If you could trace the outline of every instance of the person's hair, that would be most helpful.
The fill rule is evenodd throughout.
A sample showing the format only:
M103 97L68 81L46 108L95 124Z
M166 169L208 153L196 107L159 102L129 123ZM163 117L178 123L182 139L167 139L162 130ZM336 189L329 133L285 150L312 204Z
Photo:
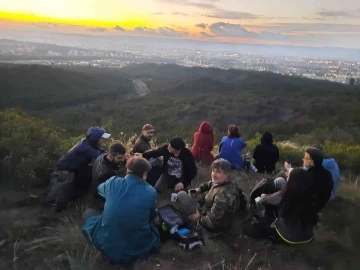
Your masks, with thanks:
M314 165L317 166L321 166L323 161L323 155L322 151L314 147L310 147L306 149L306 153L308 153L311 158L314 162Z
M137 176L141 178L143 177L144 173L149 172L151 169L152 168L149 162L145 159L141 157L132 157L127 160L126 165L127 170L128 174L132 174Z
M235 125L230 125L228 128L228 137L231 138L240 138L241 136L240 131L239 133L239 128Z
M230 162L222 158L221 158L214 160L211 166L211 170L216 169L223 171L226 174L230 174L231 172L232 171Z
M261 143L268 144L273 144L273 137L271 133L267 132L265 132L262 137L261 139Z
M312 196L313 198L312 180L310 174L306 171L301 168L296 168L291 171L286 187L283 193L283 197L279 206L279 214L287 221L295 221L300 220L302 227L305 227L309 224L316 225L317 221L317 212L314 210Z
M124 155L126 153L126 149L125 148L121 143L120 141L115 141L110 145L109 150L109 154L110 154L114 156L119 154Z

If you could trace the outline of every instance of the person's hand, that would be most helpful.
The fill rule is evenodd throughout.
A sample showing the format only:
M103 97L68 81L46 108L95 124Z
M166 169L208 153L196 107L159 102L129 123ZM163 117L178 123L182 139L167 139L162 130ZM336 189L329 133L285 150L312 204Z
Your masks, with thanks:
M183 190L184 188L183 182L182 184L181 182L175 185L175 192L178 192Z
M192 195L197 194L201 192L200 188L195 188L197 189L191 189L188 191L188 195L190 196L194 196ZM196 193L192 193L189 191L194 190L196 191Z
M287 172L291 167L292 167L290 163L286 162L285 161L284 166Z
M261 194L260 198L263 199L268 195L266 194Z
M129 153L126 153L124 156L126 161L128 159L132 156L129 154Z
M197 223L200 218L200 214L198 210L196 210L196 213L188 217L189 220L193 225Z

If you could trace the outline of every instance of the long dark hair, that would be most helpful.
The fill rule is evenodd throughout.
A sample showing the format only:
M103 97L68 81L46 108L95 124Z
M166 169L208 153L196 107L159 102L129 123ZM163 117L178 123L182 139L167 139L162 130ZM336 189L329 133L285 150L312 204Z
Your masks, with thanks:
M302 227L305 227L310 224L315 226L317 222L317 213L314 209L313 205L312 186L312 181L309 173L301 168L296 168L291 171L287 184L285 191L284 191L282 200L279 206L279 213L286 221L291 222L295 222L300 220Z

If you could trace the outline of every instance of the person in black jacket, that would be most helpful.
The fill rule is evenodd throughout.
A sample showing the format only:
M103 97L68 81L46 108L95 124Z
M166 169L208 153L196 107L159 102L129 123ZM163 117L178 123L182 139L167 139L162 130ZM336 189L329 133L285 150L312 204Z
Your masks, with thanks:
M195 177L197 173L197 168L192 154L190 150L186 148L185 142L179 137L175 137L170 140L169 144L163 146L158 148L159 149L149 151L142 154L145 159L154 158L158 157L163 156L163 173L157 181L155 185L155 189L159 192L163 191L167 188L174 188L175 192L178 192L185 189L191 182Z
M147 124L143 126L142 130L142 134L136 139L132 152L135 153L143 153L151 149L151 147L150 142L152 138L155 131L152 125L148 124Z
M322 210L322 209L329 200L330 199L334 183L333 182L331 173L323 167L322 162L323 164L323 155L322 151L314 147L310 147L306 149L303 160L303 164L304 168L310 175L312 181L313 187L313 204L314 209L318 212Z
M99 198L98 193L97 187L102 183L114 176L124 177L126 173L126 167L125 169L126 159L125 160L126 149L120 142L116 141L110 145L109 149L109 153L105 153L101 155L95 160L92 171L92 192L95 198Z
M276 162L278 162L279 158L279 150L277 146L273 144L273 138L271 133L265 132L262 137L261 140L261 144L257 145L254 151L253 158L255 160L255 164L254 164L257 169L258 174L259 173L265 173L271 174L275 169Z

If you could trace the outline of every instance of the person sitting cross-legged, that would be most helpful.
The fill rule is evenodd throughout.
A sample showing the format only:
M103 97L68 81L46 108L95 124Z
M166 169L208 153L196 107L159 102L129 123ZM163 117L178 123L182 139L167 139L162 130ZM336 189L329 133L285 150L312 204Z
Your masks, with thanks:
M165 191L168 188L174 189L176 193L185 189L191 182L195 177L197 173L197 168L191 151L187 148L183 139L179 137L175 137L170 140L169 144L162 146L155 150L151 150L142 154L142 156L146 159L161 157L163 157L163 163L162 174L155 184L155 189L159 192Z
M193 225L200 225L207 230L214 233L225 231L229 228L236 213L240 206L240 201L237 188L230 180L229 177L232 171L230 162L221 158L214 161L211 166L212 173L211 174L212 180L201 185L193 191L189 189L189 193L182 191L178 193L177 199L180 205L181 211L187 216ZM193 198L194 194L202 195L198 202L201 206L201 208L197 209L195 198Z
M105 205L102 213L93 209L87 209L82 217L86 220L82 230L85 235L94 246L101 251L104 256L113 264L130 264L136 260L145 258L152 252L158 250L160 243L160 236L158 230L150 221L157 216L155 211L157 200L157 194L154 188L145 181L151 166L148 161L140 157L133 157L128 160L126 165L127 171L127 175L123 178L113 177L98 186L98 191L101 196L105 198Z

